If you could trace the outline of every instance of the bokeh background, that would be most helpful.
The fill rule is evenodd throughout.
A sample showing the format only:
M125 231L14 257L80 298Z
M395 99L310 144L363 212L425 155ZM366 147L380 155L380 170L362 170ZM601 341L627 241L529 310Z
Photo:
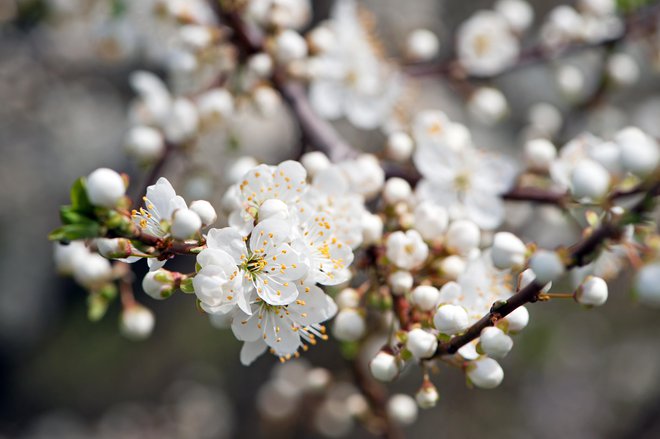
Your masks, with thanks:
M85 293L71 281L56 276L47 232L58 225L57 207L67 202L68 188L75 178L101 166L127 171L139 184L146 173L124 156L122 145L131 93L127 75L139 68L165 74L158 60L158 29L149 28L154 22L138 16L131 24L150 39L148 50L131 40L124 49L111 36L131 34L114 21L100 0L0 0L0 310L0 438L187 438L322 437L314 425L328 421L307 419L306 401L292 383L287 401L274 401L271 376L305 377L305 368L324 367L332 370L337 381L350 376L337 345L331 340L282 369L274 357L265 356L246 369L238 361L240 345L229 332L216 329L195 308L192 298L179 295L158 304L142 293L137 298L156 313L156 330L147 342L131 342L118 335L118 306L114 306L103 320L93 324L86 319ZM410 437L569 438L660 438L660 313L634 304L625 274L612 288L609 302L593 312L563 301L530 306L531 324L515 341L515 348L503 362L505 381L497 390L468 390L459 371L441 367L435 381L442 399L435 409L421 412L419 422L405 430ZM580 53L553 63L522 69L494 81L509 98L511 117L498 127L487 128L470 119L461 100L438 78L428 78L407 88L419 108L439 108L469 126L478 145L518 154L525 134L528 108L536 102L551 102L570 115L561 134L563 139L587 129L605 135L631 122L660 137L660 80L639 43L621 47L638 58L644 74L637 86L608 94L607 104L588 114L573 113L554 85L553 68L564 61L579 66L587 77L586 90L596 85L600 54ZM232 157L248 153L273 163L290 156L295 149L295 126L286 113L260 122L260 131L246 129L257 115L246 115L235 122L244 137L241 152L233 151L222 136L207 135L195 159L163 170L185 194L196 186L185 178L191 168L203 173L218 172ZM417 26L436 31L444 43L442 57L450 56L452 31L476 9L492 6L490 1L374 0L362 2L377 16L379 32L392 56L400 52L400 37ZM578 236L562 213L551 208L510 207L511 228L525 222L524 235L550 247L571 242ZM342 133L366 150L378 150L384 142L381 133L360 133L340 122ZM413 394L419 384L417 373L409 373L390 389ZM555 1L533 1L538 23ZM306 420L299 425L289 419L271 419L285 408ZM331 1L315 1L317 21L327 14ZM214 176L213 199L217 203L224 187L222 176ZM367 432L356 426L347 437L367 437ZM139 265L136 280L147 269ZM326 434L338 431L326 426Z

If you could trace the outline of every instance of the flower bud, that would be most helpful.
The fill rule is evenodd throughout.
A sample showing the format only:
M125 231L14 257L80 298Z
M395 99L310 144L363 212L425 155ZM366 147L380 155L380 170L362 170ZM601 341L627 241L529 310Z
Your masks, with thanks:
M128 239L120 238L116 238L112 239L108 238L97 238L95 241L98 250L101 255L109 259L120 259L129 257L132 252L131 244Z
M137 304L124 309L121 314L120 321L120 332L126 337L133 340L143 340L149 337L152 332L155 323L155 319L153 314L150 310L143 306Z
M341 341L348 341L350 342L359 340L364 334L366 330L366 324L363 316L356 309L342 309L335 317L333 329L333 333L336 338Z
M524 243L516 236L509 232L499 232L494 235L492 250L490 254L495 267L499 269L508 269L522 266L525 261L525 257L527 249Z
M73 276L76 282L87 288L93 288L101 285L111 279L112 275L112 267L109 261L102 256L96 253L91 253L83 257L76 257L73 269Z
M660 161L660 153L657 142L637 127L626 127L618 132L615 136L615 140L619 147L621 163L626 170L642 178L646 177L655 171Z
M301 59L307 56L307 45L304 38L300 34L293 30L287 29L278 34L275 39L275 57L279 63L286 63L295 60Z
M608 192L610 184L610 174L603 166L594 161L587 159L583 159L577 163L571 174L571 192L576 199L583 199L598 200L603 198Z
M330 161L327 156L323 153L318 151L314 151L303 154L300 161L310 177L314 177L316 175L320 172L326 169L331 165Z
M405 51L406 56L409 60L418 62L430 60L438 54L440 44L437 36L431 31L427 29L416 29L408 35L406 42Z
M227 90L223 88L215 88L200 95L197 100L197 107L201 118L208 120L226 120L234 114L234 99L231 93Z
M217 219L217 215L216 211L212 205L208 201L204 200L196 200L191 203L189 209L198 215L201 221L203 226L208 226L214 223Z
M466 263L464 259L460 256L456 255L450 255L442 260L440 264L440 269L444 277L450 280L457 280L460 275L464 272L466 267Z
M354 308L358 308L360 303L360 295L355 289L351 288L345 288L338 294L335 301L339 309Z
M563 118L562 114L558 108L548 103L540 102L532 106L529 111L529 120L531 125L539 131L544 134L551 137L556 135L556 133L560 130L563 123Z
M616 85L623 86L629 86L634 84L639 80L640 74L640 68L638 64L631 55L624 53L617 53L609 57L606 68L609 76Z
M507 328L510 333L516 333L520 331L526 327L529 321L529 313L527 309L523 306L517 308L505 317L508 324Z
M564 273L565 267L557 252L540 249L535 252L531 258L529 264L539 284L543 285L556 280Z
M272 87L266 86L259 86L253 91L252 98L257 109L263 116L270 116L275 114L279 109L281 105L281 100L280 96Z
M387 413L397 424L404 425L411 425L417 420L418 412L417 404L413 398L405 394L397 394L390 397L387 406Z
M430 358L436 351L438 340L436 336L420 328L416 328L407 333L406 347L416 359Z
M384 225L382 220L379 215L372 214L366 211L362 217L362 224L363 244L366 245L374 244L380 241L382 237L383 229Z
M180 143L189 139L196 133L199 127L199 117L197 107L189 100L185 98L178 98L173 103L169 114L166 121L163 125L163 129L165 133L165 137L170 141L174 143Z
M316 367L307 372L306 377L306 381L305 386L307 391L316 392L321 392L328 388L329 385L332 380L332 376L329 370L321 367Z
M398 375L400 370L397 358L391 354L383 351L380 351L371 361L368 365L373 376L380 381L387 382L393 381Z
M285 203L278 199L267 199L259 208L258 217L259 221L263 221L267 219L277 218L278 219L289 219L289 211L288 207Z
M143 279L142 284L143 290L151 297L158 300L166 299L171 296L174 291L174 274L167 270L161 268L157 270L148 272Z
M423 409L427 409L435 407L439 399L439 395L437 389L429 380L425 380L423 384L416 394L415 398L419 407Z
M330 27L321 25L311 30L307 35L307 40L311 50L316 53L324 53L330 51L336 47L337 41L335 34Z
M401 231L397 231L388 236L386 247L386 254L389 260L393 262L397 267L408 270L416 268L424 263L428 255L429 251L428 247L416 230L409 230L405 232Z
M504 118L508 111L508 104L505 97L502 92L497 89L490 87L479 87L470 97L468 103L468 107L471 113L482 123L486 125L493 125Z
M579 95L583 90L585 78L583 73L578 67L571 65L563 65L556 71L556 78L557 84L561 92L566 95L572 97Z
M513 340L500 329L496 327L487 327L482 330L480 336L480 344L484 353L493 358L499 359L506 356L513 346Z
M230 164L225 175L226 182L230 184L237 183L243 180L247 172L248 172L259 164L256 159L250 156L241 156Z
M532 269L526 269L520 274L519 278L519 282L518 289L522 289L524 288L535 280L536 280L536 276ZM542 287L541 293L547 293L552 286L552 282L549 282Z
M480 242L481 234L477 225L471 221L467 220L458 220L451 223L447 232L446 241L447 249L453 253L465 256L472 250L477 248Z
M484 357L472 362L468 365L466 370L467 376L471 383L480 388L487 389L491 389L500 385L503 379L503 370L497 361L487 357Z
M639 302L646 305L654 307L660 307L660 263L657 262L643 266L635 276L633 289Z
M174 212L172 221L171 230L172 236L177 239L188 239L202 227L202 221L199 215L190 209L180 209Z
M162 134L157 130L151 127L145 126L137 126L130 129L126 135L125 146L127 153L135 157L139 160L145 162L150 162L160 158L163 153L165 146L164 140Z
M442 334L454 335L463 331L469 326L469 319L466 310L461 306L450 304L439 305L433 319L435 328Z
M440 298L440 294L437 288L429 285L420 285L415 288L412 292L412 303L418 308L423 311L430 311L434 309L437 305Z
M588 276L586 278L576 291L574 296L576 301L582 305L593 306L601 306L607 301L608 295L608 287L606 282L602 278L593 276Z
M73 241L68 244L62 244L57 241L54 245L54 259L57 272L62 275L72 275L78 258L87 256L89 252L83 241ZM411 286L412 284L412 276L411 278Z
M405 179L394 177L387 180L383 189L383 197L386 203L392 205L402 202L407 202L410 200L412 193L412 189L410 185Z
M115 207L125 194L126 188L124 180L117 172L107 168L99 168L92 172L86 179L86 189L89 200L93 205L111 208Z
M524 0L498 0L494 6L495 11L503 17L514 32L521 33L528 29L532 23L534 18L534 11L529 3Z
M407 133L400 131L389 134L387 140L385 150L388 157L393 160L399 162L404 162L410 159L414 146L412 138Z
M401 295L405 294L411 290L414 281L411 273L407 271L400 270L394 272L389 276L388 281L393 295Z
M436 240L443 235L447 228L448 222L448 215L446 209L443 207L430 202L423 202L416 207L414 211L414 227L426 241L432 241Z
M526 164L530 170L544 172L548 170L552 162L556 159L557 151L553 143L546 139L542 138L528 140L525 146L524 155Z

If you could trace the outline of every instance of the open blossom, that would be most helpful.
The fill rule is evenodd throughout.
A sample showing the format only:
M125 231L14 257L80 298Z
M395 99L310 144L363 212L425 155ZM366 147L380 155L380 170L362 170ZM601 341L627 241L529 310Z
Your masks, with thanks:
M476 13L462 24L457 33L457 50L460 63L470 74L477 76L487 76L496 74L501 72L513 64L519 55L520 49L519 41L514 35L506 20L496 12L483 10Z
M468 218L483 229L493 229L500 225L504 217L504 205L500 195L509 189L513 183L516 175L515 170L511 164L498 155L474 149L469 142L461 141L457 142L453 124L440 112L433 123L419 124L415 134L418 139L418 146L414 158L415 163L424 178L419 183L416 190L418 198L423 201L429 201L446 208L453 219ZM429 119L428 114L421 114L419 119Z
M250 232L258 218L260 206L268 199L277 199L290 206L298 204L307 189L306 172L300 163L292 161L286 161L276 166L260 165L248 171L236 187L236 202L239 208L231 213L229 219L229 224L246 235Z
M415 230L408 230L407 232L397 231L391 234L387 240L386 247L387 256L397 267L409 270L420 267L427 258L429 251L427 244L423 240L420 234Z
M332 120L345 116L355 126L365 129L373 129L382 124L391 113L400 91L399 79L395 71L380 57L379 48L374 47L373 39L359 18L358 6L354 0L339 0L335 4L328 26L335 36L335 44L328 50L311 61L314 67L313 80L310 85L310 101L316 112L322 117Z
M245 342L241 354L241 362L247 365L251 363L269 347L274 354L286 360L296 354L299 348L307 349L306 343L315 345L318 338L326 340L325 327L320 324L333 317L337 311L337 307L333 300L318 287L302 280L295 283L299 293L295 301L285 306L273 306L259 299L255 300L251 304L250 314L246 314L243 310L237 310L233 318L232 331L237 338Z

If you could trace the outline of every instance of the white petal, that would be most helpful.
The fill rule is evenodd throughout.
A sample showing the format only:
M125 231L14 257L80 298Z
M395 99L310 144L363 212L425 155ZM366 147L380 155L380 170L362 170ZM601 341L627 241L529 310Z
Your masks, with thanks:
M259 340L252 342L246 342L244 343L240 353L240 360L243 365L248 366L253 362L261 355L266 351L267 347L266 343L263 342L263 340Z

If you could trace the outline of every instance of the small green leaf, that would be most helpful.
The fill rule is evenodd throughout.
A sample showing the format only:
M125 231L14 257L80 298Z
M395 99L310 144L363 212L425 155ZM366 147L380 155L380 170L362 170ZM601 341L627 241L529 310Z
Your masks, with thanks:
M357 355L359 351L359 343L355 342L343 342L340 346L341 351L344 358L348 360L353 360Z
M94 220L79 212L72 207L74 206L67 205L60 208L60 216L62 223L66 225L77 224L87 224L94 223Z
M180 287L181 291L187 294L191 294L194 293L193 282L193 278L186 278L181 282Z
M96 237L100 235L100 226L94 222L89 222L91 223L69 224L65 225L51 232L48 236L49 240L70 241Z
M89 200L87 195L84 178L80 176L80 178L76 180L72 186L70 193L71 203L72 208L76 211L83 213L93 213L94 208L92 204Z

